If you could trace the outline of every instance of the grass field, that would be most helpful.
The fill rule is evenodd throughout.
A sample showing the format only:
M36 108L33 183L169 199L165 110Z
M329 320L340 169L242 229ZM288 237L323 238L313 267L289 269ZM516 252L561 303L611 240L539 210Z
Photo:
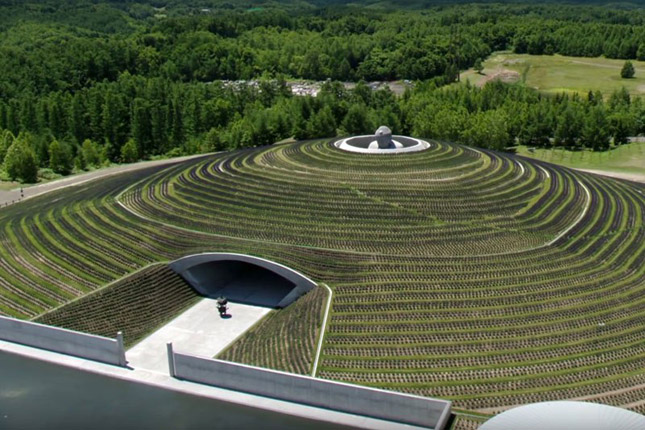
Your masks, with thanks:
M585 169L641 176L645 179L645 142L635 142L627 145L622 145L603 152L597 152L589 150L573 151L560 148L548 149L536 148L530 152L526 146L519 146L517 152L521 155L540 160L572 168Z
M20 183L15 181L11 181L4 170L2 170L2 166L0 163L0 191L6 191L14 189L20 186Z
M0 191L7 191L12 190L20 186L21 185L17 182L9 181L1 181L0 179Z
M483 62L484 70L481 76L471 69L461 74L461 79L464 83L467 79L474 84L479 84L505 71L514 73L507 73L508 78L523 81L529 86L548 93L562 93L560 92L587 94L589 90L599 91L605 95L608 95L624 86L633 95L645 95L645 62L637 61L632 61L636 71L635 77L631 79L622 79L619 74L625 60L618 60L602 58L570 57L558 55L548 56L544 55L538 56L523 54L516 54L505 51L494 53Z

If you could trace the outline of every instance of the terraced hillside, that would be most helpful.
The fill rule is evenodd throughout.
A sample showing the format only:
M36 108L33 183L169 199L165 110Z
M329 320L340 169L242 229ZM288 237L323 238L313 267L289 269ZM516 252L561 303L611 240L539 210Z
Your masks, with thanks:
M250 253L281 262L333 288L333 300L317 376L453 399L456 406L487 412L537 400L583 398L645 411L645 337L641 331L645 320L645 188L636 184L607 179L509 155L436 142L425 152L390 156L343 153L324 140L228 153L85 184L0 210L0 312L28 319L152 262L206 250ZM264 362L281 362L283 356Z
M44 314L35 319L36 322L112 338L119 331L123 331L125 347L129 347L135 344L148 334L169 321L179 313L197 302L201 297L189 284L165 264L153 264L102 289Z
M325 287L317 287L302 297L286 309L274 310L264 319L241 336L238 340L216 357L220 359L302 374L310 374L314 358L327 297Z

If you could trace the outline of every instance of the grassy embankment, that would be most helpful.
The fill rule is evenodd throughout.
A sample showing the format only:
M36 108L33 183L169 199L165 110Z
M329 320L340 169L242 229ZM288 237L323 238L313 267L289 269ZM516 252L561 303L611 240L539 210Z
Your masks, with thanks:
M572 168L607 172L608 174L617 173L636 179L645 180L645 143L638 142L619 146L607 151L601 152L596 152L588 150L576 151L572 151L560 148L551 149L535 148L532 152L525 146L518 146L518 154L540 160Z

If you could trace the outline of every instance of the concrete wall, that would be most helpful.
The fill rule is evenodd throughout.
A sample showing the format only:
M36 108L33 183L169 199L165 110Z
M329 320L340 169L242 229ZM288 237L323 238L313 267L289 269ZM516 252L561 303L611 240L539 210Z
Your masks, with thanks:
M186 380L293 402L339 411L440 430L444 428L450 414L451 403L447 401L416 396L314 378L218 360L202 358L174 352L169 346L169 363L171 367L171 376Z
M293 269L272 261L248 255L231 253L204 253L184 257L171 263L170 268L184 278L192 287L205 296L212 296L213 292L234 283L235 277L242 273L244 265L249 265L270 272L271 279L267 279L268 282L257 281L257 289L275 288L281 297L274 303L271 299L267 300L270 306L283 308L287 306L299 297L316 286L315 282ZM275 280L276 276L285 280L285 285L280 285ZM231 262L231 270L225 270L225 262ZM244 285L247 290L253 286ZM253 303L261 305L263 303Z
M118 429L135 430L179 429L188 430L219 429L269 429L346 430L354 426L338 424L283 413L279 410L268 410L258 406L258 399L248 395L226 392L215 398L206 397L209 391L218 391L214 388L188 384L161 375L145 375L137 377L136 371L82 360L69 357L68 366L4 351L0 340L0 429L32 430L51 429L79 430L83 429L113 430Z
M82 333L60 328L0 316L0 339L25 345L110 364L121 366L126 366L125 353L122 335L118 334L116 339L111 339L89 334Z

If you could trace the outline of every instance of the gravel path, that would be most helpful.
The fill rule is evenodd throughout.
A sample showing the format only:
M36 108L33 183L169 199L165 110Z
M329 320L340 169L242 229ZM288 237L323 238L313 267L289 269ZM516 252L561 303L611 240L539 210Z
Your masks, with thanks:
M149 161L144 161L136 163L100 169L93 171L76 175L37 185L22 188L18 188L7 191L0 191L0 207L6 206L17 202L21 200L37 196L49 192L63 188L77 185L112 175L141 169L151 167L175 163L191 159L205 156L210 154L200 154L195 155L159 160Z

